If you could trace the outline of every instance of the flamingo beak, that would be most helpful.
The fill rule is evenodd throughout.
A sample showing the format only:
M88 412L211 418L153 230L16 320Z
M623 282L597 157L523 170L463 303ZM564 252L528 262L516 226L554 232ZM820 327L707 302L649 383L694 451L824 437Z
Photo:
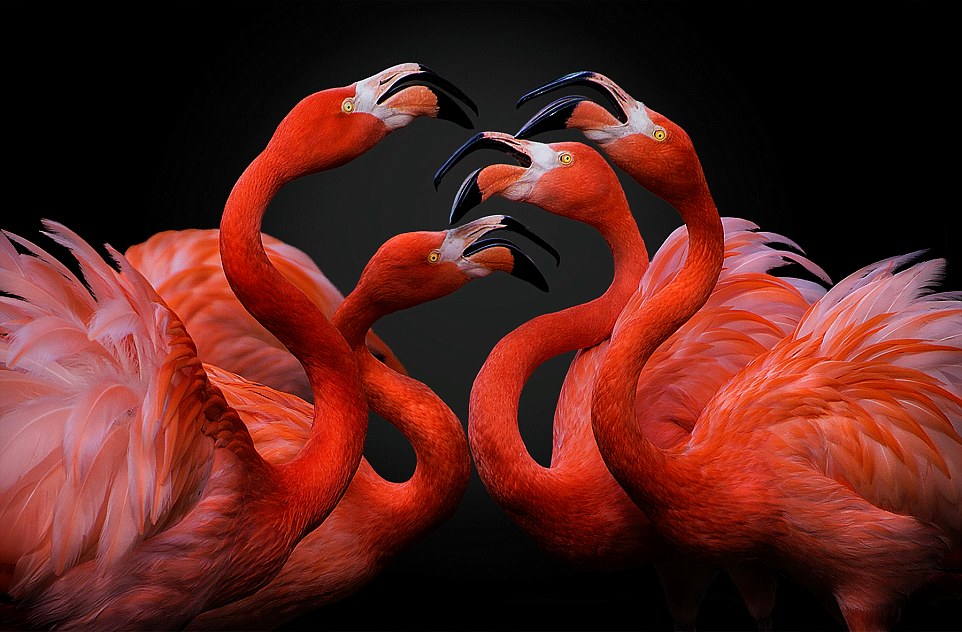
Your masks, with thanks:
M527 238L548 252L560 263L560 255L550 244L519 221L509 216L499 215L491 215L449 230L445 242L445 246L453 247L460 251L460 266L468 276L479 276L497 270L506 272L537 287L546 293L549 289L546 279L532 259L512 242L501 237L487 237L490 233L501 230L511 231Z
M526 139L544 132L566 129L576 107L588 98L580 96L569 96L560 98L540 110L515 133L515 137Z
M396 72L384 71L387 77L379 79L375 91L374 103L378 106L391 106L386 102L406 89L417 86L426 87L436 100L436 118L451 121L467 129L473 129L474 124L452 95L464 103L477 115L478 109L475 103L458 87L432 70L421 64L404 64L396 68Z
M483 132L477 134L467 141L458 149L452 155L437 172L434 178L434 183L436 190L440 185L441 181L446 173L467 156L476 151L487 148L499 150L512 156L517 160L520 166L526 169L532 165L533 160L524 141L520 141L509 134L498 132ZM483 201L484 197L477 181L482 169L481 167L470 174L462 184L455 198L449 220L452 224L461 219L469 210Z
M517 107L534 98L567 86L576 85L591 87L599 91L613 107L615 116L622 125L628 121L630 111L634 100L615 83L602 74L590 71L580 71L569 74L547 83L523 95L517 102ZM589 100L586 98L581 96L581 100Z

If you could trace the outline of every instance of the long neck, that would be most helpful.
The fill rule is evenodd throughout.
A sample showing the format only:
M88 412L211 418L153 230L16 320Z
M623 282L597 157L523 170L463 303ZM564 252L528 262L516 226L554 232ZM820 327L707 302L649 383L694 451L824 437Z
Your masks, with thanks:
M724 252L724 238L722 224L706 185L697 194L672 201L686 223L689 234L689 251L685 263L674 279L653 297L632 297L612 337L607 354L598 376L592 407L592 424L599 450L612 473L642 510L652 517L684 494L682 481L684 463L680 463L649 442L635 420L635 395L640 372L657 347L665 341L706 302L721 271Z
M518 421L518 406L524 385L538 366L559 354L596 345L610 335L618 315L638 285L648 265L648 255L638 229L623 194L618 190L595 215L605 219L594 224L609 245L614 259L614 278L606 292L597 299L557 312L536 317L505 336L491 351L474 382L470 396L468 433L472 452L480 476L490 494L509 513L526 514L536 502L550 507L561 491L550 468L545 468L531 457L521 437Z
M313 303L270 263L261 240L261 222L267 205L288 178L281 177L266 152L256 158L238 180L227 201L221 224L221 255L226 276L237 297L253 316L281 341L303 365L314 393L314 418L310 437L297 457L288 463L276 467L277 480L271 483L278 488L265 490L265 494L282 502L293 533L312 528L328 514L346 488L360 460L366 433L367 411L353 354L336 329L326 320Z
M359 362L361 377L371 410L396 427L410 443L415 453L416 463L414 474L404 483L394 483L381 478L364 480L372 487L364 492L376 498L379 519L391 524L392 528L386 531L379 544L382 549L399 548L443 522L453 514L465 492L470 478L470 458L467 441L461 422L449 407L429 388L421 382L398 373L373 357L365 343L366 334L379 316L359 288L348 295L338 308L332 321L354 350Z

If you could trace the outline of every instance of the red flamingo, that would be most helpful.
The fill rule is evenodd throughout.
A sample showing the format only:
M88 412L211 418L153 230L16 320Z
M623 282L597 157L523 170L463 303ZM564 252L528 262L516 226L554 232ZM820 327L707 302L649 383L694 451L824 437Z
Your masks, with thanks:
M679 229L665 243L648 267L646 250L616 175L599 153L580 143L542 144L487 131L466 142L439 171L436 181L468 153L487 146L513 154L522 166L494 165L475 171L464 182L455 201L452 219L460 218L468 208L494 195L529 202L557 215L585 222L599 230L611 248L615 263L615 278L605 295L591 302L531 320L501 340L489 355L472 388L469 413L469 439L481 479L497 503L547 551L577 565L597 569L619 569L653 563L662 582L674 624L681 628L693 628L701 597L715 569L672 551L654 533L647 519L621 490L598 454L590 427L590 397L615 319L638 286L651 293L672 276L687 250L686 234ZM779 236L756 232L748 221L729 219L727 279L698 321L667 344L640 383L651 385L652 396L638 406L639 421L653 427L666 445L683 439L700 406L730 373L779 339L809 304L813 283L777 278L764 271L794 260L818 275L824 274L800 254L773 249L770 244L793 244ZM527 454L518 429L518 402L524 383L539 365L556 354L579 349L567 374L555 413L551 465L545 469ZM760 595L760 589L746 586L758 578L732 566L729 570L749 595ZM764 628L774 595L769 582L764 604L752 612ZM712 356L693 370L690 359L707 351ZM758 305L753 293L770 296L770 302ZM656 413L663 413L672 419L665 424Z
M471 280L500 269L546 290L547 284L535 265L509 241L482 237L495 230L512 229L549 248L546 243L511 217L489 216L448 231L402 235L386 242L366 267L357 286L338 308L332 320L358 355L362 379L372 411L394 424L413 445L417 463L413 476L402 484L383 479L364 458L345 494L328 518L298 543L283 569L270 583L251 596L199 615L186 628L191 629L272 629L305 612L341 600L370 582L397 554L433 530L453 514L465 492L470 476L470 456L462 424L448 406L423 384L398 373L373 358L364 342L364 334L389 306L392 311L445 296ZM256 447L270 462L286 462L298 453L310 434L311 406L288 394L266 390L214 367L207 368L219 382L228 383L227 398L250 430ZM277 409L299 409L298 416L281 418Z
M280 390L293 393L311 402L312 394L304 369L282 344L242 307L228 285L220 259L218 229L189 229L158 233L143 243L127 248L126 257L145 277L182 320L192 336L203 361ZM385 128L369 139L360 139L354 157L370 149L388 133L404 127L418 117L427 116L448 120L471 129L471 121L449 95L435 89L432 96L415 95L413 91L396 96L381 90L380 81L390 82L410 64L388 69L356 84L357 93L349 107L367 108L382 120ZM305 253L268 235L262 235L262 241L271 261L285 276L318 305L325 317L330 318L344 297ZM404 367L387 345L372 330L368 335L368 344L375 356L395 370L404 373ZM419 65L418 81L429 81L455 95L477 113L477 107L461 90L432 71ZM394 90L402 90L410 79L404 79ZM393 96L389 108L383 102Z
M190 337L177 317L120 254L110 249L121 270L114 270L84 241L64 227L51 223L52 237L75 254L89 288L53 257L24 239L12 235L1 240L3 301L0 305L0 379L4 380L0 449L0 516L6 527L0 550L0 588L9 598L2 617L18 617L40 627L179 628L199 612L244 597L267 583L281 568L298 541L323 521L343 494L362 457L368 409L353 351L316 306L271 264L260 241L261 218L269 202L284 184L301 176L337 166L357 156L414 113L440 114L438 93L419 83L444 81L417 64L403 64L354 85L317 92L300 101L280 123L265 149L244 171L228 198L221 223L221 252L226 276L242 304L303 363L315 394L310 436L294 459L275 465L258 455L248 430L204 371ZM19 255L10 239L29 251Z
M958 294L934 292L945 261L916 261L917 255L894 257L863 268L837 284L808 309L791 332L738 371L705 403L687 439L667 446L636 421L639 378L660 349L712 296L725 260L723 228L690 139L678 125L646 107L632 112L647 119L646 131L631 136L636 172L679 212L689 229L690 244L684 266L654 294L639 290L620 315L598 375L592 407L592 425L599 449L611 472L665 538L680 549L721 566L757 560L834 599L850 630L891 629L905 597L937 575L945 557L962 539L962 335L962 307ZM573 115L595 111L585 102L574 107Z
M281 343L246 311L229 288L220 259L219 229L186 229L163 231L127 249L123 254L145 278L183 322L197 347L198 356L205 362L279 390L295 394L308 401L313 399L306 373L300 364ZM343 299L342 293L323 273L306 253L267 234L262 234L262 241L271 263L314 302L329 320ZM367 344L374 356L396 371L405 372L403 365L387 344L371 330L367 337Z

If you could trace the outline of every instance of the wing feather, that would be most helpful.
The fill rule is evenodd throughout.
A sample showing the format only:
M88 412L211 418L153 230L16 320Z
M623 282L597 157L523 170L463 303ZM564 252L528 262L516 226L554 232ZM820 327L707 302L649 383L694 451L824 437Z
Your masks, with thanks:
M803 315L796 330L732 378L713 398L693 433L690 446L698 446L713 432L731 432L733 436L750 436L769 443L756 449L772 450L774 445L784 458L805 459L816 470L855 490L870 502L889 511L916 516L958 533L962 526L962 396L962 335L962 307L952 294L932 292L945 267L942 260L917 261L920 253L911 253L864 267L838 283Z
M213 442L201 432L207 381L192 342L177 317L121 255L107 245L116 269L71 230L53 222L45 222L47 236L73 253L84 276L83 282L52 256L25 239L5 232L0 238L0 290L8 294L0 303L0 385L5 389L0 413L0 520L8 531L0 544L0 561L16 569L8 593L21 596L78 562L95 558L102 569L191 507L209 472Z
M649 434L676 439L680 436L677 432L667 432L661 422L668 421L689 432L708 401L731 376L793 331L810 305L827 291L818 283L772 276L769 271L790 262L798 263L824 282L830 282L823 270L806 259L795 242L774 233L760 232L754 223L739 218L723 218L725 233L725 261L720 277L707 302L696 314L655 351L642 372L637 389L636 416L648 425ZM671 234L656 254L641 284L644 291L636 294L638 302L670 280L687 256L687 230L681 227ZM780 244L795 248L798 253L772 247ZM629 315L638 305L630 303L624 312Z

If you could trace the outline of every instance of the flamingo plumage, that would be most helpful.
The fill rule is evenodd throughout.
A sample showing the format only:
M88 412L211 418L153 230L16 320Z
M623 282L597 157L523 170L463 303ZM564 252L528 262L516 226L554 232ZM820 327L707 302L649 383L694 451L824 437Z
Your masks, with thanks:
M521 166L495 165L479 169L464 180L451 217L461 217L470 207L494 195L532 203L552 213L588 223L600 231L611 247L615 262L615 279L605 296L568 312L536 318L502 339L489 356L473 386L469 416L469 438L482 480L497 502L548 551L580 566L611 570L655 564L676 627L693 628L703 592L714 574L714 568L675 553L653 533L647 519L618 488L599 455L590 428L591 395L616 317L638 286L651 293L672 277L688 248L686 231L675 230L649 264L643 242L615 173L598 153L582 143L543 144L496 132L484 132L467 141L439 171L439 178L468 153L487 146L515 155ZM638 405L639 421L652 428L667 446L687 435L699 409L725 378L787 333L811 302L825 291L820 285L801 279L775 277L767 271L792 262L823 278L825 274L784 237L758 231L754 223L726 217L726 280L698 321L660 349L658 359L640 380L650 397ZM567 372L555 413L551 468L543 468L524 456L518 441L517 396L530 373L544 360L573 348L579 349ZM765 606L753 609L761 628L766 626L774 591L770 581L765 587ZM743 576L740 568L729 569L748 594L759 593L754 577ZM709 356L694 370L689 361L700 354Z
M548 286L535 265L509 241L484 236L501 229L513 230L547 246L545 242L509 216L489 216L448 231L402 235L387 242L365 268L357 288L349 294L333 316L333 323L342 331L359 358L362 380L372 411L396 426L415 448L416 466L412 477L401 483L385 480L363 457L351 484L327 520L299 542L282 570L271 582L251 596L201 614L189 623L186 629L272 629L305 612L336 602L360 589L376 577L397 554L444 522L457 508L469 483L470 463L467 441L461 422L448 406L425 385L376 361L363 341L365 331L386 308L440 298L472 280L500 270L529 281L544 290ZM295 456L310 434L311 406L283 392L269 391L216 367L207 368L217 381L231 383L226 396L250 430L256 447L270 462L286 462ZM277 408L297 408L301 414L278 421ZM391 292L397 299L378 298Z
M229 288L220 258L218 229L185 229L159 232L143 242L127 248L124 255L182 320L197 346L199 357L206 363L311 401L312 395L306 373L284 346L246 311ZM324 316L330 319L343 299L342 293L323 273L309 256L302 250L264 233L261 239L272 263L319 307ZM373 354L396 371L404 372L404 366L390 348L374 331L368 333L367 343Z
M303 363L314 394L311 434L295 458L273 465L257 454L250 433L205 372L183 323L121 254L109 249L120 270L113 269L90 246L64 226L49 224L52 238L72 250L84 275L84 282L44 250L17 236L3 237L0 372L4 385L2 416L0 514L6 527L0 550L0 589L10 599L2 613L40 627L179 628L204 609L219 606L257 591L280 570L297 542L325 519L343 494L362 457L368 409L354 352L317 306L272 266L259 237L262 215L276 191L295 178L344 164L417 115L440 116L446 102L422 81L437 76L416 64L401 64L356 84L317 92L300 101L279 124L272 138L239 178L226 203L220 230L223 271L242 304Z
M643 105L633 113L646 119L645 132L630 136L634 166L644 186L673 205L687 225L691 243L684 264L672 280L653 294L637 292L620 315L598 378L592 406L592 425L600 452L613 475L669 542L690 554L716 564L763 563L834 599L850 630L891 629L906 597L939 574L942 563L962 538L962 514L958 511L962 488L962 310L958 293L934 291L946 263L942 260L917 261L918 255L897 256L868 266L843 279L808 308L790 333L732 375L704 406L686 440L666 446L636 421L639 377L660 347L710 299L725 263L722 225L690 139L680 126ZM598 113L599 106L583 102L574 105L573 114Z

